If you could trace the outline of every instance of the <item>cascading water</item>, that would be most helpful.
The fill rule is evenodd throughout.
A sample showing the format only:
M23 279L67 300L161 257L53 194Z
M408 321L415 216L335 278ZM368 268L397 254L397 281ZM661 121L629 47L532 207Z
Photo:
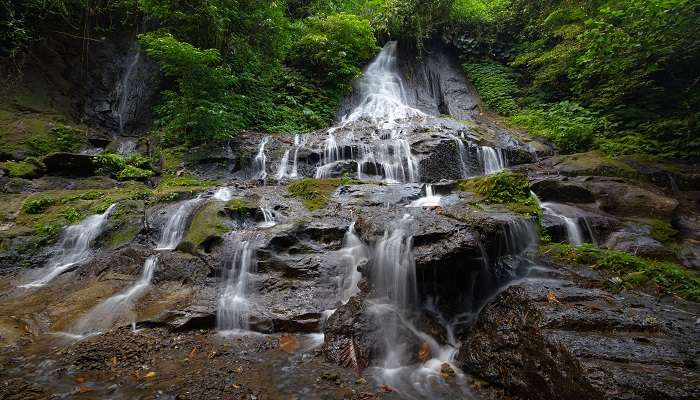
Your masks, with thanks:
M181 241L186 230L190 215L200 201L199 197L184 201L169 217L161 232L160 238L157 244L156 250L171 250L176 248Z
M403 132L398 125L399 121L409 118L425 116L422 112L408 105L403 80L398 71L396 42L388 42L380 53L369 65L362 76L355 84L355 107L341 119L339 126L329 129L324 145L322 158L316 172L316 178L331 176L337 163L347 158L358 163L357 170L358 180L368 176L378 176L389 182L418 181L418 166ZM336 133L339 129L363 120L372 123L375 128L371 144L354 144L360 150L354 155L350 145L350 154L344 154L338 144ZM352 132L344 140L353 140Z
M63 232L60 244L60 254L53 258L49 265L41 271L42 277L20 286L23 288L40 287L45 285L72 266L86 260L90 255L90 244L102 233L106 221L117 204L112 204L104 213L89 216L80 223L66 227Z
M262 214L263 214L264 221L260 226L264 228L271 227L277 224L276 220L275 215L271 209L267 207L261 207L260 209Z
M233 196L232 192L229 188L223 187L221 188L220 188L214 193L213 198L217 200L226 202L231 200Z
M119 154L124 155L130 155L136 152L136 150L137 144L135 140L131 139L127 139L122 141L121 141L117 150Z
M258 150L258 152L254 160L254 168L255 176L259 179L264 179L267 177L266 164L266 156L264 151L265 147L269 140L269 136L265 136L261 141Z
M359 292L358 284L362 276L361 272L358 271L358 267L369 260L369 252L366 246L358 236L355 230L355 221L349 227L343 238L343 244L341 249L339 255L345 267L345 272L340 283L340 301L344 304L348 302L351 297Z
M297 134L294 138L294 148L295 146L294 154L294 158L293 163L292 170L289 176L292 180L298 178L298 153L300 148L304 146L306 141L306 137L301 137Z
M461 177L465 178L469 176L469 169L464 159L465 155L468 155L466 148L462 140L454 135L450 135L453 141L457 144L460 161L460 165Z
M250 275L255 269L257 263L254 257L254 249L248 241L242 241L236 238L231 253L224 266L225 271L224 278L225 286L219 298L217 312L217 329L220 331L241 331L248 330L249 326L249 302L247 298L248 288L250 280Z
M281 181L282 180L286 177L288 176L287 171L287 169L289 161L290 150L286 150L280 162L280 164L277 172L275 177L277 181Z
M72 331L75 335L84 335L106 331L114 326L117 322L135 324L136 318L134 311L135 302L143 296L150 288L152 279L157 265L158 260L158 256L151 256L146 259L144 263L142 272L138 280L130 287L126 290L109 298L95 307L87 314L78 321Z
M119 100L116 112L119 125L119 133L124 134L125 116L128 111L130 96L130 85L133 74L140 60L140 49L136 47L134 54L125 71L120 82L119 91Z
M506 163L505 158L503 154L501 149L495 149L491 147L487 146L478 146L477 149L477 154L479 161L482 166L484 170L484 174L489 175L500 171L505 169Z
M432 185L426 183L425 188L425 196L418 199L414 201L407 205L407 207L437 207L442 206L442 196L433 194Z
M588 233L589 237L593 238L593 235L584 218L566 216L565 209L561 204L550 202L545 202L540 204L541 207L544 213L552 216L562 221L566 230L567 242L573 245L580 245L586 242L586 236L584 233L584 227L589 231ZM581 221L584 225L582 226Z
M442 347L434 338L418 329L409 318L418 305L415 265L412 252L412 236L410 232L411 216L405 215L389 233L388 230L377 244L372 265L371 276L376 298L371 301L370 311L374 314L379 327L382 340L382 358L379 365L368 369L378 384L387 385L399 393L402 398L417 399L451 398L465 398L472 397L464 384L464 375L453 363L459 346L450 326L446 324L448 343ZM420 341L428 350L429 358L420 364L411 364L411 351L405 336L412 336ZM440 374L446 367L454 373L456 384L448 384Z

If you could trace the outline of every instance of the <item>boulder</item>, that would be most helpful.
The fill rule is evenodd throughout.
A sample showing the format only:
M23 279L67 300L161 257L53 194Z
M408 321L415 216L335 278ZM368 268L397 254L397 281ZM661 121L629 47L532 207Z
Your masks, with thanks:
M565 179L544 179L536 180L531 183L531 189L539 198L542 201L564 202L571 203L591 203L595 201L593 194L582 184Z
M662 243L642 233L621 231L612 233L605 243L605 247L609 249L617 250L626 252L643 257L657 259L675 259L675 253L669 248Z
M91 155L71 153L65 153L60 152L56 153L53 153L43 158L42 162L45 165L47 174L53 175L77 177L85 177L95 175L96 166Z

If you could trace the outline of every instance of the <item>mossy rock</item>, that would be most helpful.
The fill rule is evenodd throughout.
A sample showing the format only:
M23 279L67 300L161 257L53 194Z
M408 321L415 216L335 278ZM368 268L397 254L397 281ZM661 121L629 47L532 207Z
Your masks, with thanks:
M511 211L518 214L528 216L539 216L541 212L537 200L531 193L528 178L522 174L503 171L496 174L458 181L457 189L473 193L478 196L481 202L488 204L501 204L507 207Z
M349 178L315 179L307 178L292 183L287 186L288 192L294 197L301 201L308 210L312 211L324 208L327 206L330 198L340 185L349 185L359 182Z
M4 170L10 178L18 178L33 179L39 177L42 173L42 165L38 162L33 163L24 161L9 161L0 163L0 169Z
M208 201L196 210L193 216L184 238L184 241L189 242L197 246L201 245L208 239L213 236L222 236L230 230L226 216L225 205L223 202L215 201Z
M118 203L110 216L106 232L100 240L104 247L111 250L122 246L131 242L141 230L143 224L144 202L139 200L125 200Z
M232 218L234 218L240 221L253 217L258 207L259 198L256 196L250 196L246 197L240 197L229 200L224 207L225 212Z
M591 152L573 154L560 156L555 163L554 166L561 174L569 176L602 176L619 177L636 178L640 175L635 170L623 161L616 160L598 151L589 151Z

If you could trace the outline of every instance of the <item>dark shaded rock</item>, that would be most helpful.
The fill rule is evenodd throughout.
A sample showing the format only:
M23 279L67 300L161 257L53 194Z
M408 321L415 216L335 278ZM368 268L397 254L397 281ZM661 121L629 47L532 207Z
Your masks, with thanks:
M605 247L610 249L623 251L643 257L658 259L675 259L675 253L662 243L642 233L621 231L623 232L615 232L611 234L605 243Z
M626 181L606 178L601 178L587 181L585 185L593 194L600 209L615 215L629 217L633 216L640 217L655 217L669 222L679 203L677 200L668 197L658 191L651 188L646 188L628 183Z
M531 182L531 190L537 194L541 201L567 202L570 203L591 203L595 201L593 194L584 186L575 182L570 182L565 180L555 179L547 179Z
M84 154L64 153L54 153L44 157L42 161L46 167L47 173L53 175L83 177L91 176L95 174L96 166L93 161L93 156Z
M550 398L665 399L691 399L700 394L697 384L700 378L695 362L699 349L696 323L697 305L692 303L672 304L659 302L652 298L627 292L619 297L597 288L595 274L583 269L580 274L557 268L557 274L546 279L532 278L505 290L490 304L486 306L460 350L458 360L465 369L493 383L504 386L514 394L527 398L544 399Z
M509 288L491 304L487 305L481 313L472 333L460 349L458 360L466 370L477 374L488 381L497 383L507 388L516 395L531 399L596 399L604 396L582 377L583 373L581 365L567 350L556 343L547 341L537 329L543 318L541 313L531 304L524 290L520 288Z
M88 142L94 146L103 148L108 146L114 139L112 135L102 130L90 129L88 131L87 138Z

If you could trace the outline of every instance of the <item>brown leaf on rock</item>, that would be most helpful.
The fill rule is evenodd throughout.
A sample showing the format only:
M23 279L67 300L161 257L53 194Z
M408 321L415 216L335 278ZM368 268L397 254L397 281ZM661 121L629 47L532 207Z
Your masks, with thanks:
M427 362L431 357L431 351L430 347L428 343L424 342L425 343L422 343L419 350L418 355L419 360L423 363Z
M294 336L288 336L280 336L279 341L279 349L290 354L295 352L299 347L299 343L298 339Z
M555 293L551 291L547 293L547 298L548 302L553 303L560 303L560 302L557 298Z

